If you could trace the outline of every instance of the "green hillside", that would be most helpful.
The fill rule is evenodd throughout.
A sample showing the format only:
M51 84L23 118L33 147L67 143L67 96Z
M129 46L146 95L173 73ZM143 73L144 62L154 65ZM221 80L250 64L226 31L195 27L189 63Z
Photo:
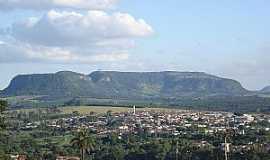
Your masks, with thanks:
M222 78L199 72L146 72L142 73L136 72L120 72L98 71L87 75L71 72L60 72L53 74L44 74L22 75L17 76L13 79L8 87L1 93L6 96L39 95L54 97L75 97L82 96L100 98L126 98L137 99L160 98L169 98L186 97L201 96L224 95L239 95L244 94L247 92L238 81Z

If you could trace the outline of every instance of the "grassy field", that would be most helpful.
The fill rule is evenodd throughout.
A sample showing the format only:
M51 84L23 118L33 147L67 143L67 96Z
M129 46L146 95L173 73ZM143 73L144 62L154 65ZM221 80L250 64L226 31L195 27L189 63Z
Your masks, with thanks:
M85 115L89 114L90 112L94 112L100 114L105 113L110 110L111 111L114 113L127 112L133 112L133 107L120 107L102 106L69 106L65 107L59 107L58 109L64 114L70 114L75 111L78 111L80 114ZM136 108L136 111L140 111L159 112L181 112L186 110L177 109L161 108L160 108ZM29 109L19 109L15 111L24 112L28 112L35 111L38 109L36 108L33 108Z
M81 114L89 114L91 112L101 113L105 113L110 110L113 112L127 112L132 110L131 108L119 107L109 107L105 106L107 107L99 106L71 106L69 107L63 107L59 108L63 113L68 114L73 113L71 112L77 111Z
M81 114L89 114L91 112L101 113L105 113L110 110L113 112L130 112L128 111L132 112L133 111L133 107L120 107L98 106L71 106L69 107L64 107L58 108L64 113L71 113L75 111L77 111ZM140 111L148 111L168 112L182 111L183 110L175 109L157 108L138 108L135 110Z

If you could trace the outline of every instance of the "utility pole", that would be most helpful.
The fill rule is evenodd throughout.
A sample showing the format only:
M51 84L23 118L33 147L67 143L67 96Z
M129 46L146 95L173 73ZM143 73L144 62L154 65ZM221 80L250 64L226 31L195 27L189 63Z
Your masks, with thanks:
M178 160L179 149L178 148L178 139L176 142L176 160Z
M227 135L225 135L225 139L224 150L225 154L224 152L225 156L225 160L228 160L228 150L227 152L229 145L228 147L227 140Z
M228 129L229 125L228 119L227 121L225 117L225 130L224 145L224 150L225 160L228 160L228 154L230 149L229 148L229 144L227 142L227 137L229 133Z

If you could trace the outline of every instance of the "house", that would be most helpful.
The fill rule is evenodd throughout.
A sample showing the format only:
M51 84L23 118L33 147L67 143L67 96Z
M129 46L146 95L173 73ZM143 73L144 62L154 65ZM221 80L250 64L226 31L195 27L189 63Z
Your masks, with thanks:
M11 159L14 160L26 160L27 158L27 156L25 155L11 155Z
M80 160L80 158L78 157L73 157L63 156L59 156L55 159L58 160Z

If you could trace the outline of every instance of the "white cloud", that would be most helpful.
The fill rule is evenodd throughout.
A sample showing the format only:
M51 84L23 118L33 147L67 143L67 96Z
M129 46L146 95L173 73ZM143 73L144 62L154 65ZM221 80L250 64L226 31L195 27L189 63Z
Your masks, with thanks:
M144 20L140 19L137 20L129 14L121 13L108 14L102 11L89 11L86 15L74 12L58 12L54 10L50 11L40 19L34 18L29 18L23 22L15 23L12 28L12 33L15 38L25 42L34 43L51 46L67 46L88 45L92 45L96 43L100 44L102 41L125 40L132 38L148 36L154 32L151 26L147 24Z
M82 54L80 50L77 48L72 49L56 47L50 47L33 45L19 42L15 42L11 43L4 42L0 44L0 63L13 62L33 62L66 63L95 63L99 62L103 63L108 62L120 61L128 59L129 55L128 52L123 51L121 52L113 52L105 53L99 52L101 53Z
M4 38L0 36L0 62L20 62L29 61L34 62L38 61L40 62L81 63L104 62L109 62L122 61L128 59L130 50L136 46L136 39L148 36L152 34L154 29L142 19L136 19L129 14L119 13L108 14L103 11L89 11L84 14L76 12L66 12L68 11L58 12L53 10L40 17L31 17L19 22L15 22L6 34Z
M44 9L62 8L79 9L88 9L86 10L93 9L106 9L111 8L119 1L117 0L0 0L0 10L4 10L23 9L37 10Z
M4 45L6 43L4 41L0 41L0 45Z

